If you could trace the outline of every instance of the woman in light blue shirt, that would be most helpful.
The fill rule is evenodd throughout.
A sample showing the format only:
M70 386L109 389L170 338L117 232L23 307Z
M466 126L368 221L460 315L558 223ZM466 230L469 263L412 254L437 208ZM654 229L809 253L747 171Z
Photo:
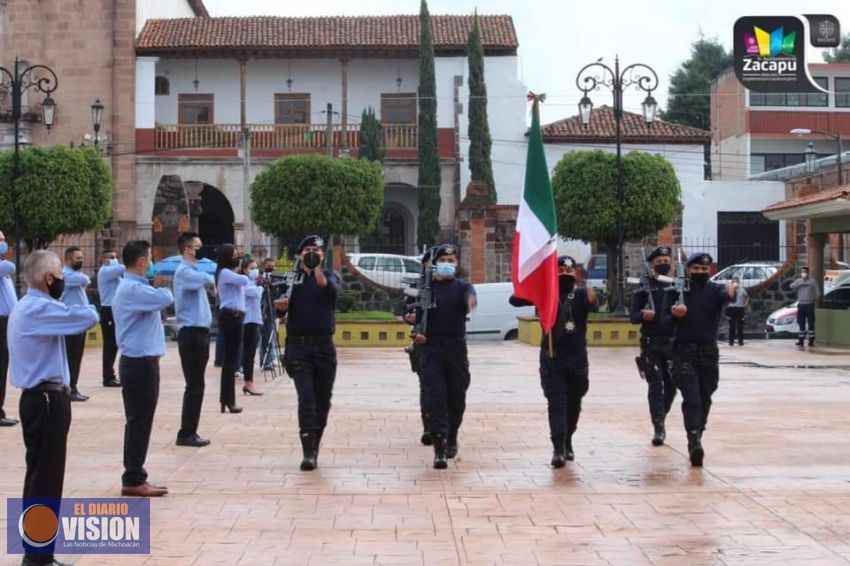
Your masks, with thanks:
M250 284L244 287L246 311L243 330L242 355L242 369L244 377L243 394L248 395L263 395L254 389L253 372L257 347L260 339L262 327L261 298L263 289L256 283L259 276L258 264L254 259L246 258L242 264L242 272L248 276Z
M250 282L247 276L236 273L235 269L239 264L239 256L234 244L224 244L218 247L216 280L219 302L219 331L224 341L224 357L222 365L220 399L222 414L227 409L231 413L239 413L243 409L235 404L235 374L238 364L238 349L242 340L243 324L246 309L244 289Z

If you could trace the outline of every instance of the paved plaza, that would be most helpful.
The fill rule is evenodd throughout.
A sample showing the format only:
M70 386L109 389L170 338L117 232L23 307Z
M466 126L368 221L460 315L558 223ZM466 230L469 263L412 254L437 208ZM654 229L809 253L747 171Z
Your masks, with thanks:
M575 441L576 461L557 471L548 468L550 453L545 406L537 375L537 349L520 343L475 342L470 345L472 380L458 458L442 473L431 469L432 450L419 445L418 389L405 355L398 349L340 349L334 404L316 472L301 472L294 389L287 377L259 384L264 397L238 398L246 411L236 415L218 413L218 369L210 368L200 433L213 443L202 449L175 447L183 383L176 348L172 343L162 365L162 388L147 467L153 482L167 484L171 495L151 501L151 556L60 556L78 565L159 564L629 564L841 564L850 560L850 353L831 351L799 352L790 341L752 342L742 348L721 346L721 380L705 439L705 468L690 469L678 401L668 422L668 446L652 448L644 385L637 376L632 348L590 350L591 384ZM117 497L120 493L123 412L119 390L100 388L99 349L87 349L80 387L92 400L74 405L65 488L67 497ZM24 470L21 429L0 429L3 450L0 495L19 498ZM18 392L12 388L6 409L16 417ZM16 564L21 559L2 553L0 564Z

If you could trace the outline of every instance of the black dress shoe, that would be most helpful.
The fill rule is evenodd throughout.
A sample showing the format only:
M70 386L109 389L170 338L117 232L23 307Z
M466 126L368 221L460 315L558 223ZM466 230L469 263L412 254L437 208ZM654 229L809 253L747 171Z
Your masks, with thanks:
M176 440L176 445L180 446L195 447L203 447L208 445L212 442L208 439L204 439L200 437L196 434L193 434L192 436L184 438L178 436Z
M81 394L80 392L75 390L71 392L70 397L70 401L75 402L82 402L86 401L90 398L89 397Z
M15 426L20 421L4 417L0 419L0 427L8 427Z
M116 378L112 378L111 380L103 382L103 387L122 387L122 383L117 379Z

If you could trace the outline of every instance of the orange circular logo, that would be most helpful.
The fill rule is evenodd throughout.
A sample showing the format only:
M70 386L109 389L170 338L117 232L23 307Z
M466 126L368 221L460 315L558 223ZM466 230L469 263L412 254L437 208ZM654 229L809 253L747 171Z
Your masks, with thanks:
M23 511L19 519L19 533L23 540L29 545L36 548L46 546L54 541L58 533L59 522L56 513L50 508L42 504L34 504Z

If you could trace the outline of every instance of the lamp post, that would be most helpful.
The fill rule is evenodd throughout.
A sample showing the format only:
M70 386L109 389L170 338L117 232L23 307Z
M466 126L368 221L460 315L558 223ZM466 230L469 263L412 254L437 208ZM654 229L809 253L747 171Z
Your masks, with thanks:
M622 142L621 126L623 115L623 92L630 87L646 92L647 96L641 104L645 123L649 126L655 121L658 106L651 93L658 87L657 73L650 67L641 63L634 63L620 70L619 58L616 56L613 69L599 60L584 66L576 77L576 85L583 95L578 105L580 118L584 127L589 125L592 117L593 103L587 93L604 87L612 92L616 132L617 178L617 199L618 203L617 222L617 300L613 314L622 316L625 312L624 301L624 223L623 217L624 201L624 177L621 146Z
M102 122L104 107L100 100L98 99L91 105L92 121L94 133L94 145L97 149L99 142L99 131L100 131Z
M14 152L12 177L10 181L11 192L17 208L17 182L20 172L19 152L20 146L20 123L22 115L22 102L23 94L31 88L46 95L42 103L42 121L49 132L54 123L56 104L50 95L58 88L58 80L54 71L47 66L38 64L24 67L21 61L16 58L13 71L0 66L0 85L7 93L11 93L11 106L14 134ZM16 288L20 295L20 243L21 237L20 214L15 210L15 244ZM35 76L38 71L46 72L46 76Z
M791 129L789 133L797 135L804 135L819 134L834 139L837 144L837 154L836 158L837 162L837 182L838 186L842 186L844 182L842 167L843 140L839 134L834 133L827 131L815 129L801 128ZM807 159L807 168L808 166L808 149L806 153ZM813 151L811 142L808 147ZM813 171L814 161L812 159L812 173Z
M809 178L809 183L811 183L811 177L814 172L817 155L813 147L813 143L809 143L806 150L803 153L804 156L805 170Z

